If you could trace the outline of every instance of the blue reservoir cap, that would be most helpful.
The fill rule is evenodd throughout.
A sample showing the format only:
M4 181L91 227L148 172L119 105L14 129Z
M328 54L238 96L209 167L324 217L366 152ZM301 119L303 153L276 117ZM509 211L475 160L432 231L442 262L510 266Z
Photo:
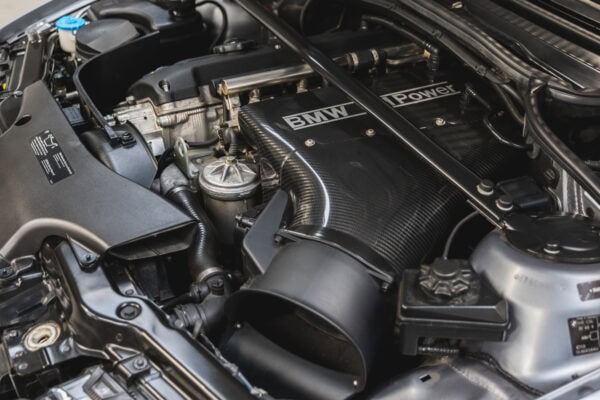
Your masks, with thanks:
M74 31L79 29L85 25L86 19L69 16L63 16L56 21L55 25L57 29L62 30Z

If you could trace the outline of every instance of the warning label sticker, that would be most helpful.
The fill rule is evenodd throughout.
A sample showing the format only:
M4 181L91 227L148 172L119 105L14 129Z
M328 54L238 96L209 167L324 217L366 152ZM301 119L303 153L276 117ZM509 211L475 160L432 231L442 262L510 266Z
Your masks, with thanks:
M53 133L49 131L46 131L33 137L29 143L49 183L52 185L74 174L74 172Z
M593 316L585 316L568 319L569 330L570 334L573 355L577 356L591 353L600 352L599 323L600 315L595 315Z

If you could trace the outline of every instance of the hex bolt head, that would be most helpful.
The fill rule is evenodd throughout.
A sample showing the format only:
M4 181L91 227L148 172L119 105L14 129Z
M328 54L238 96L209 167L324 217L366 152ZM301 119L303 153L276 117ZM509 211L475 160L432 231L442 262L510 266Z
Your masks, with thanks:
M135 359L133 364L134 368L138 369L139 370L145 369L148 365L148 364L147 360L143 357L137 357L139 358Z
M141 312L141 308L138 303L129 302L127 303L123 303L118 307L117 311L117 315L121 318L127 320L132 320L139 316Z
M309 138L304 141L305 146L308 147L313 147L316 143L314 139Z
M375 129L371 128L370 128L366 130L365 133L366 136L371 137L375 136L376 132Z
M28 364L29 363L23 362L20 363L16 365L17 370L22 371L28 370L26 369L29 367Z

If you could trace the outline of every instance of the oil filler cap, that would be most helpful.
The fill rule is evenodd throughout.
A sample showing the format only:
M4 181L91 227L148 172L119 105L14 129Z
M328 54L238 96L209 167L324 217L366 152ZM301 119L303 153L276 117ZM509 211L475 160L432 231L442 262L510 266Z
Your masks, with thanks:
M203 191L212 198L229 201L238 200L250 197L257 189L260 183L256 172L252 170L249 166L241 162L234 156L225 156L206 165L199 176L199 184Z

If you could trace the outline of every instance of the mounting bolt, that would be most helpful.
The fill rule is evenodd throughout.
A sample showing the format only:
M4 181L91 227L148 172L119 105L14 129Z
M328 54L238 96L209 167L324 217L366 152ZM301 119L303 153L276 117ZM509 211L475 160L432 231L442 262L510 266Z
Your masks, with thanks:
M70 345L68 341L66 340L59 346L59 350L61 354L67 354L72 350Z
M457 1L453 3L452 2L451 9L461 9L463 8L463 4L462 1Z
M352 383L354 387L358 387L359 386L359 382L356 378Z
M10 338L14 338L18 336L18 331L14 330L12 330L8 332L7 335Z
M496 206L502 211L511 211L514 207L512 198L508 195L503 195L498 198L496 202Z
M316 143L314 139L308 138L310 139L306 139L304 143L306 147L313 147Z
M477 189L478 193L479 193L485 196L489 196L493 194L495 185L492 181L488 179L484 179L478 184Z
M370 128L365 131L366 136L371 137L375 136L376 132L374 129Z
M135 359L133 364L134 368L138 370L142 370L146 368L148 365L148 364L147 360L143 357L137 357L139 358Z
M130 302L128 303L123 303L118 307L117 311L117 315L121 318L127 320L132 320L141 314L141 307L136 303Z
M16 365L17 370L22 371L23 371L27 370L28 366L28 363L24 362L22 362Z
M560 253L560 245L557 241L551 240L546 243L544 247L544 252L551 255L555 255L559 253Z

